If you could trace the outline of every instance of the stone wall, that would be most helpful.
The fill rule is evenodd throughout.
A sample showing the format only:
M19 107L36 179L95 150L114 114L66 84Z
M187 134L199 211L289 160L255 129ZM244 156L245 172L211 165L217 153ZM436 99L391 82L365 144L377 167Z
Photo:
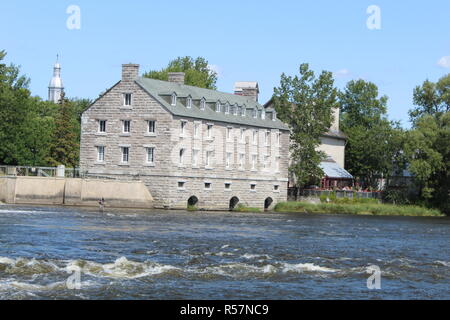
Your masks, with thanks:
M92 206L98 206L98 200L104 197L107 207L128 208L153 208L153 198L144 183L137 181L122 181L100 180L57 178L35 177L0 177L0 201L12 204L34 204L57 205Z

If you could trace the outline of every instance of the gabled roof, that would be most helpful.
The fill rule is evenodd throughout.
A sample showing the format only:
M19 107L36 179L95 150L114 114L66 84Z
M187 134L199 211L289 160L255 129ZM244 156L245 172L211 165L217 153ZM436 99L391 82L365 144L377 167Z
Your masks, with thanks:
M177 116L184 117L197 118L207 120L253 126L258 127L285 130L290 130L280 119L272 120L270 116L265 119L255 118L252 116L251 112L247 112L246 116L229 114L225 114L223 110L220 112L215 112L215 104L218 100L223 104L228 102L232 106L236 104L241 107L245 106L247 110L257 109L261 111L265 108L255 101L247 97L191 86L171 82L152 79L141 77L136 80L136 83L141 86L144 90L161 104L170 112ZM179 98L191 96L194 101L198 101L205 97L207 103L214 103L213 110L208 105L203 111L198 104L194 103L191 108L188 108L178 99L176 106L172 106L164 97L170 96L174 91Z

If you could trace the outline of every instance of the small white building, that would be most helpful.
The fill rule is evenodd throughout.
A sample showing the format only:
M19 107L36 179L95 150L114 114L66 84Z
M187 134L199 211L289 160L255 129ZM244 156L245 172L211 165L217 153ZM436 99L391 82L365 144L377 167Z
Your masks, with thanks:
M53 76L51 80L50 81L48 89L48 101L54 102L55 103L59 103L61 97L64 90L63 82L61 76L61 65L59 64L58 57L57 60L54 66Z

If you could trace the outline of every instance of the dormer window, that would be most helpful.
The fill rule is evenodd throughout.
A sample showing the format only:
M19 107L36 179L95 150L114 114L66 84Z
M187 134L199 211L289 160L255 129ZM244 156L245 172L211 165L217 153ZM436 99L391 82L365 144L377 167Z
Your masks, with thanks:
M272 113L272 120L275 121L277 120L277 115L275 109Z
M230 112L230 106L228 102L225 106L225 114L229 114Z
M200 102L200 108L201 110L205 110L206 106L206 99L204 98L202 98Z
M265 120L266 116L265 110L263 109L261 113L261 119Z
M246 116L246 109L245 105L242 109L241 116L244 117Z
M253 109L252 114L253 112L253 118L257 118L257 109Z
M177 102L177 97L176 93L173 93L171 97L171 104L172 106L176 106Z
M236 104L234 107L233 114L236 115L238 114L238 107Z
M238 107L238 113L236 114L242 114L242 107Z
M187 99L187 102L186 107L190 109L191 107L192 109L192 98L190 95Z
M221 112L221 104L222 103L218 102L216 104L216 112Z

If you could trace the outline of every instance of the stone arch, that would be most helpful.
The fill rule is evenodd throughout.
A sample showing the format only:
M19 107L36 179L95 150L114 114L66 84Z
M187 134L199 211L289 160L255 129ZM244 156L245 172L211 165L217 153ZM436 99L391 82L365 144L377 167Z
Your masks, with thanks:
M198 197L194 196L191 196L188 200L188 208L191 207L196 207L199 201Z
M264 208L265 210L269 210L271 207L274 201L273 200L271 197L267 197L269 198L266 198L264 204Z
M231 198L229 203L229 207L230 211L234 210L236 208L240 201L238 197L235 196Z

